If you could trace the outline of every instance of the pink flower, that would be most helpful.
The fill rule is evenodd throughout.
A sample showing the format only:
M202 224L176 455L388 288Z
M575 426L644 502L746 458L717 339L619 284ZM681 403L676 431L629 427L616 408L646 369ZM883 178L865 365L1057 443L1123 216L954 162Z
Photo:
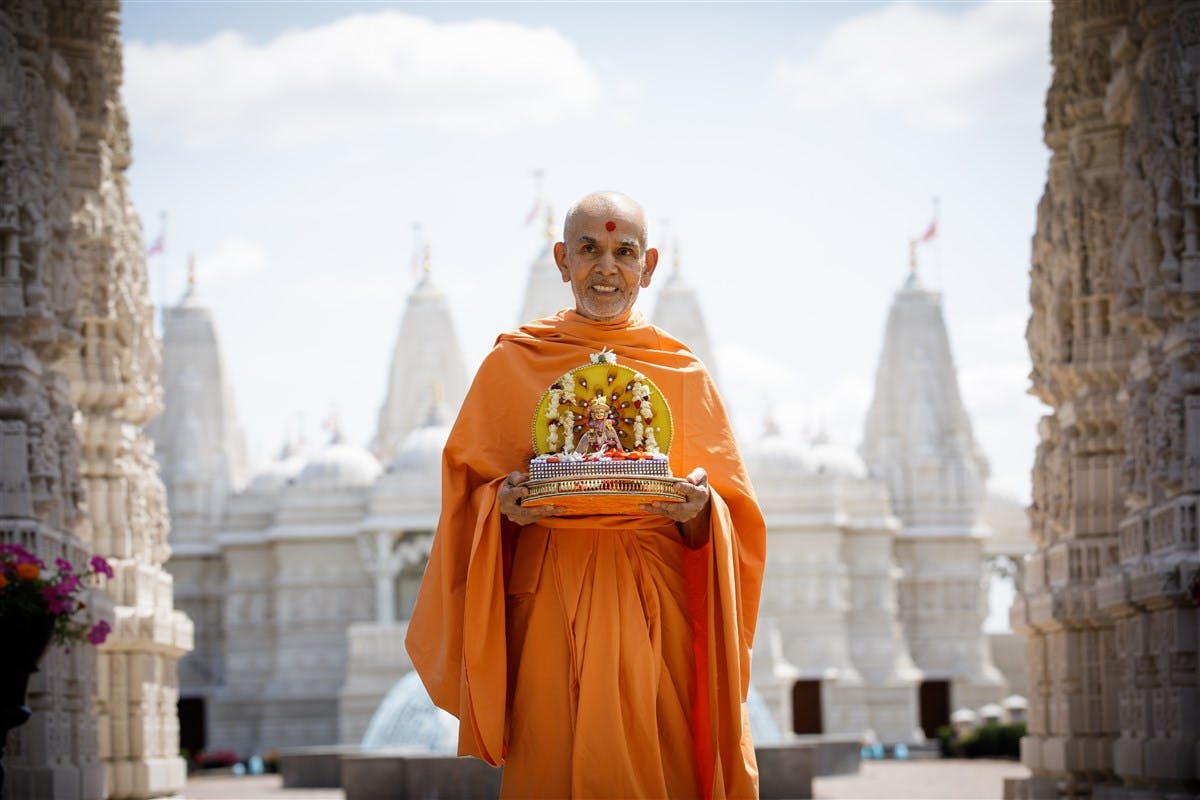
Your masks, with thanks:
M111 630L109 623L103 619L95 623L87 635L88 641L94 645L101 645L106 639Z
M111 579L115 576L113 569L107 560L101 556L97 555L92 557L90 563L92 571L98 574L102 574Z
M71 563L61 558L55 558L55 566L60 573L69 573L73 571Z

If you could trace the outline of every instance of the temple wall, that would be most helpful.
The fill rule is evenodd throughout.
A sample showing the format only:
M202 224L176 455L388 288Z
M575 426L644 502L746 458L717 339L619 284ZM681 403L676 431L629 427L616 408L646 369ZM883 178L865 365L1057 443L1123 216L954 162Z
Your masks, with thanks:
M1197 191L1197 69L1200 65L1200 2L1146 2L1142 0L1090 0L1055 3L1052 26L1054 77L1046 102L1045 138L1052 153L1033 246L1029 343L1034 393L1053 409L1041 422L1030 517L1037 550L1027 561L1025 593L1012 608L1013 626L1026 637L1030 733L1022 743L1022 759L1035 775L1021 790L1031 797L1147 797L1200 791L1200 703L1197 664L1197 500L1200 481L1200 195Z
M0 538L30 545L46 560L62 554L77 562L90 552L108 557L117 574L91 605L113 623L113 635L97 652L85 646L48 654L31 684L32 720L9 738L8 789L14 797L147 797L175 794L184 784L184 764L178 756L176 661L191 645L191 621L173 609L171 580L165 572L167 515L162 485L142 426L160 409L158 347L152 333L140 223L132 210L124 175L130 159L128 127L118 93L122 74L118 3L114 0L4 0L0 5L0 99L0 314Z

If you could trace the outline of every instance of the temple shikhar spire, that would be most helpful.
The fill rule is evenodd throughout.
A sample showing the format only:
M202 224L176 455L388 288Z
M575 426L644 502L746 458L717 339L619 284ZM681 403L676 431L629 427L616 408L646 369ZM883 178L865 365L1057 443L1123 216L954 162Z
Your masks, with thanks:
M680 256L681 250L677 237L673 250L673 269L658 294L656 305L651 319L654 324L670 333L689 347L704 362L715 382L720 382L715 354L695 289L689 285L685 279Z
M530 266L523 300L517 324L550 316L565 308L574 308L574 300L568 284L563 282L553 256L553 247L558 235L557 221L552 206L545 202L545 242L542 250Z
M950 678L954 705L973 709L991 697L1004 680L991 662L990 649L982 628L987 605L979 584L986 530L981 518L988 464L975 438L961 395L943 314L940 294L922 287L914 268L894 297L888 318L860 452L872 475L885 482L901 526L895 547L896 561L903 572L898 591L899 615L908 644L919 667L928 675Z
M164 392L164 412L149 425L172 512L171 546L186 545L211 546L210 538L222 512L225 497L243 484L248 467L243 439L210 308L202 306L196 293L196 258L189 254L187 288L179 304L163 310L163 350L162 381Z
M376 432L370 449L386 462L408 434L423 423L428 417L431 382L436 382L444 393L444 403L457 409L466 393L467 374L446 297L435 284L428 242L422 245L422 264L420 279L408 299L392 356L386 398L380 410Z

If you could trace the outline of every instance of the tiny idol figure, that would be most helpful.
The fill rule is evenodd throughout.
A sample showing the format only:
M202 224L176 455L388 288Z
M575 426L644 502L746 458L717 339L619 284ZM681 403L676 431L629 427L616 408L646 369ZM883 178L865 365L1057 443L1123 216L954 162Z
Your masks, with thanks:
M579 455L598 454L610 449L624 450L614 425L609 416L609 406L600 400L596 400L589 406L588 415L588 420L573 452Z

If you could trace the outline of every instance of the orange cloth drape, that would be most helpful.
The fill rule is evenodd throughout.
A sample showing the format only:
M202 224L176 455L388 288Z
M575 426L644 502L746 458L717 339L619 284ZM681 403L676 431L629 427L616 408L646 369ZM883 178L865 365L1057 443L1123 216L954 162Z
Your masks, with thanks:
M686 347L635 313L600 324L568 310L501 336L476 375L444 450L441 518L407 635L407 649L433 701L460 719L459 751L497 765L507 760L504 794L607 796L677 794L683 785L711 798L756 796L757 774L744 705L765 554L765 528L721 402L706 371ZM693 552L681 547L672 523L660 517L601 516L551 519L520 529L499 514L496 496L505 475L525 470L532 454L531 423L536 404L551 382L604 347L617 353L618 362L644 373L659 387L671 407L675 433L669 456L673 473L683 476L699 465L707 469L713 498L709 544ZM535 760L524 756L536 741L558 745ZM635 679L648 696L628 689ZM543 729L556 723L567 737Z

